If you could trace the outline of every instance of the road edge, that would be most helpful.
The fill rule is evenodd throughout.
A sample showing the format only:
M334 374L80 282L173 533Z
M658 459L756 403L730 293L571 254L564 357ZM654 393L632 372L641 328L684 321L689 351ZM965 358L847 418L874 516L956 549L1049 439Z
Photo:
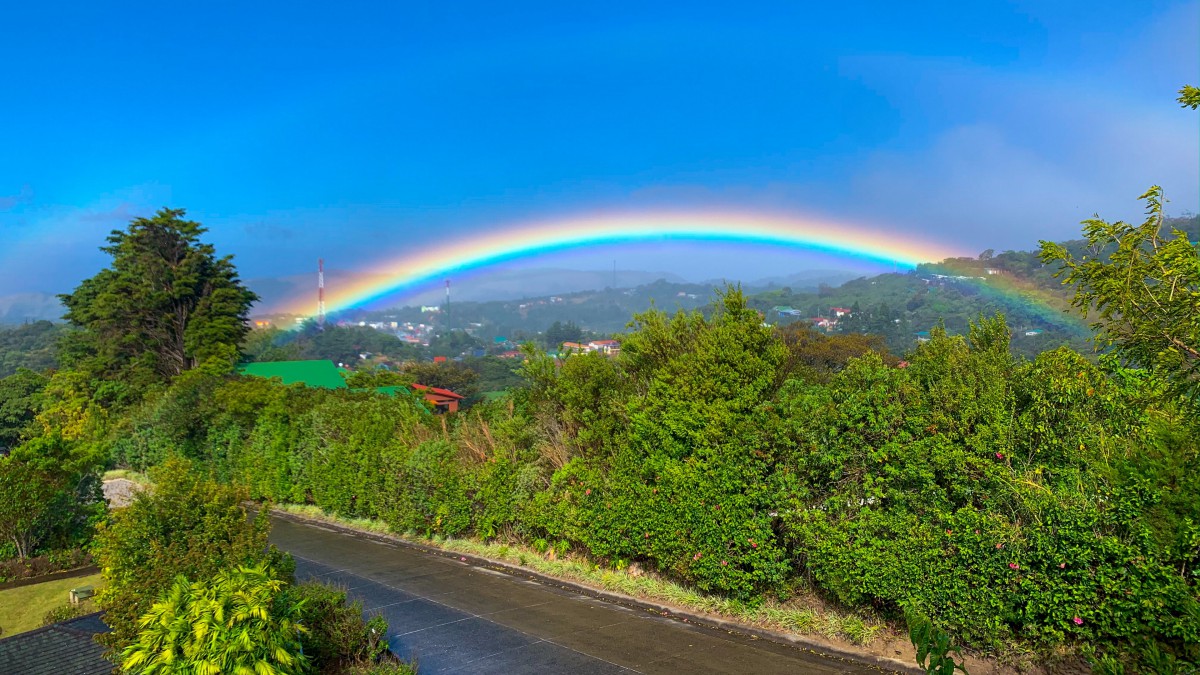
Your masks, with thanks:
M557 587L608 602L655 613L664 617L744 635L753 639L761 639L831 657L892 672L925 675L925 670L899 660L851 651L801 636L758 627L712 615L599 588L586 584L549 575L506 562L473 554L446 550L391 534L384 534L354 527L326 519L308 517L269 507L270 515L301 524L319 526L352 536L400 545L427 553L503 572L511 576L526 578L545 585Z

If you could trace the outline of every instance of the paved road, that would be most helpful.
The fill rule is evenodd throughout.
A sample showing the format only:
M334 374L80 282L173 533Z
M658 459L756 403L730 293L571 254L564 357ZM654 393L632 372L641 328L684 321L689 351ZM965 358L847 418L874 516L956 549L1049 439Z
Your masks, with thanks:
M681 622L461 562L408 547L357 537L326 528L275 518L271 540L296 558L298 580L316 578L341 585L370 612L381 612L390 624L389 645L400 657L416 659L421 674L448 673L570 673L574 675L621 673L788 673L876 673L880 671L787 646Z

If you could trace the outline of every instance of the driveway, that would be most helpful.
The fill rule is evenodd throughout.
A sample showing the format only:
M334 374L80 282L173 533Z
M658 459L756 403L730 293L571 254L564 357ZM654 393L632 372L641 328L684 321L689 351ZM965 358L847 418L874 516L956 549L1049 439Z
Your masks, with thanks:
M421 674L448 673L569 673L573 675L620 673L789 673L877 673L882 671L790 646L691 624L473 565L418 549L275 517L270 540L296 558L298 581L313 578L341 585L370 612L379 612L389 620L389 645L402 658L416 660Z

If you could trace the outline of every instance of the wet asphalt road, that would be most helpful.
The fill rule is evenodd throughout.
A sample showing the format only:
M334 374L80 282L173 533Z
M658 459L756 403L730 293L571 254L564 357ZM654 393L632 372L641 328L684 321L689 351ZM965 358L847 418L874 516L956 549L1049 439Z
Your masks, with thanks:
M271 541L297 559L297 580L316 578L344 586L352 598L361 600L368 613L381 612L389 622L389 645L398 656L416 660L421 674L448 673L569 673L576 675L619 673L878 673L883 671L818 655L805 650L673 620L569 591L467 564L412 548L361 538L322 527L274 518Z

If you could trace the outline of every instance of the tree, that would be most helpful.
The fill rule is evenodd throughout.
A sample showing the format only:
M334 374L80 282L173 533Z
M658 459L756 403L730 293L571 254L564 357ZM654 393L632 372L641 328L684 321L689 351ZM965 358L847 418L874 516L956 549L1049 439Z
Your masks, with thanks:
M48 378L36 372L22 368L15 373L0 380L0 453L17 445L33 424L38 408L38 395L45 388Z
M1200 88L1190 85L1186 85L1179 90L1180 97L1176 100L1184 107L1188 107L1194 110L1200 108Z
M572 322L563 323L559 321L555 321L547 330L544 337L547 348L552 350L556 350L561 346L563 342L576 342L581 340L583 333L581 328Z
M406 366L404 373L408 375L418 384L447 389L461 395L466 399L472 398L478 391L476 385L478 374L468 367L456 362L425 362L423 363L413 363Z
M299 622L302 606L284 602L283 594L287 584L265 565L221 570L212 580L191 582L182 576L177 577L170 589L139 621L140 629L136 642L124 649L122 666L125 673L155 675L206 673L245 673L288 675L306 673L310 660L302 653L300 636L309 630Z
M60 296L67 309L66 319L83 330L70 334L64 342L64 361L99 377L141 386L168 380L210 359L232 365L237 357L237 346L248 333L247 314L257 296L242 286L230 256L217 258L214 247L199 240L207 230L196 222L183 219L185 210L162 209L152 218L136 218L125 231L113 230L103 251L113 257L111 266L81 283L73 293Z
M42 546L61 548L77 546L89 540L95 525L103 516L105 509L98 472L102 456L94 446L69 442L57 434L35 438L14 449L7 457L0 458L0 537L13 544L18 557L23 559L37 553Z
M0 461L0 538L14 546L18 558L23 560L31 555L50 531L55 500L62 486L56 476L33 465L10 457L2 457Z
M1099 345L1113 348L1116 354L1134 363L1154 371L1174 385L1175 390L1194 397L1200 394L1200 252L1182 231L1175 230L1168 238L1163 231L1163 196L1161 187L1154 186L1139 198L1147 202L1147 219L1140 227L1123 222L1109 223L1097 217L1083 222L1090 254L1078 259L1060 244L1041 241L1041 258L1044 263L1059 263L1062 267L1058 275L1066 274L1063 284L1075 284L1074 305L1084 312L1094 309L1100 320L1092 324L1099 332L1096 338Z
M190 462L172 458L151 474L155 484L152 490L139 492L129 506L114 513L110 523L99 530L93 548L93 553L105 577L106 585L97 596L98 603L105 612L105 621L114 630L99 639L118 654L136 639L139 631L138 620L180 575L195 579L209 578L224 568L260 562L267 548L268 521L264 511L251 521L242 503L249 498L245 490L220 484L196 475Z

